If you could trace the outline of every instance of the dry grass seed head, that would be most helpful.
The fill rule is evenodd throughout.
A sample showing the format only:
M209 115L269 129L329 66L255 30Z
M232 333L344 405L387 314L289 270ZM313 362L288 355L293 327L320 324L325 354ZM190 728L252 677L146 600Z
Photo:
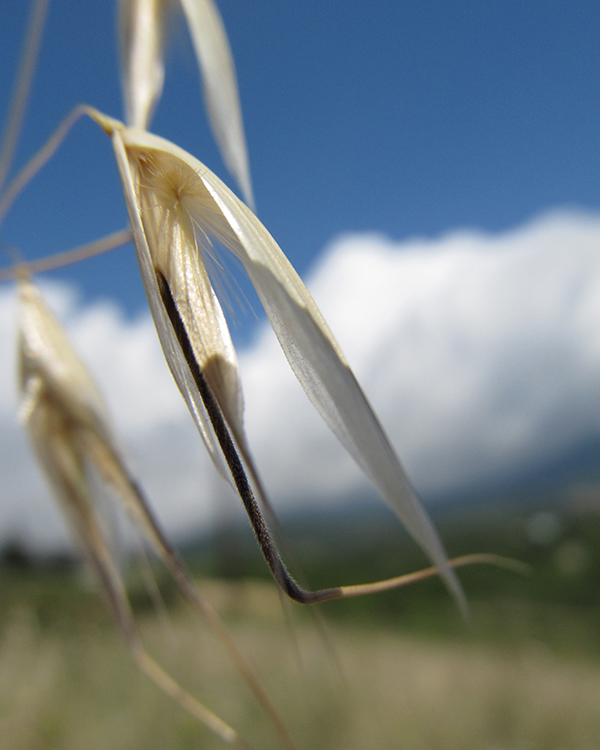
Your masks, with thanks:
M241 392L237 364L226 323L204 267L195 281L185 274L190 253L200 262L195 241L189 234L189 214L208 236L212 235L240 259L257 292L290 365L315 407L435 564L465 613L464 595L434 527L418 499L391 444L308 290L262 223L209 169L181 148L150 133L126 127L97 113L96 119L112 137L144 284L166 359L218 469L233 483L245 506L267 562L282 589L300 601L315 601L314 595L302 590L290 579L257 504L256 497L264 510L270 507L248 449L241 411ZM170 221L168 237L160 237L156 221L156 197L166 191L169 204L179 212L185 203L187 229ZM177 258L170 280L155 263L156 257ZM340 588L318 594L318 600L340 597ZM153 168L142 178L138 168L140 157ZM212 305L189 306L190 299L211 299ZM209 352L202 340L209 341L212 348ZM218 366L206 368L207 361ZM207 382L206 370L213 382ZM149 193L145 204L143 192Z

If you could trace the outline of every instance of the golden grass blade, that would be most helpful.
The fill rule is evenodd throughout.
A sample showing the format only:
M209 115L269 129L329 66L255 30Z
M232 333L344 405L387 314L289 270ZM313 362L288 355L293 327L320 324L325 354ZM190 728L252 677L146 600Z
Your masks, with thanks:
M229 172L233 175L241 189L246 202L252 209L254 206L248 156L236 76L233 58L224 25L214 0L180 0L186 17L200 67L202 77L205 101L213 133L218 144Z
M221 313L215 314L218 303L203 287L205 281L202 275L195 281L202 286L187 292L190 281L195 280L192 273L179 270L172 263L169 240L175 239L173 256L177 258L187 253L182 267L198 268L196 241L184 227L173 225L173 215L166 215L160 203L151 195L149 202L150 214L145 222L138 208L138 192L133 180L120 130L113 121L100 117L102 125L113 134L113 144L122 179L134 237L134 243L150 307L165 356L175 380L192 414L217 469L237 490L244 504L264 556L281 588L296 601L309 602L310 594L298 587L287 572L256 502L240 452L239 442L245 442L241 406L241 391L234 350ZM269 507L245 445L241 447L263 506ZM197 318L217 320L213 329L199 330ZM159 235L155 229L167 225L167 234ZM176 205L170 209L171 214L181 214ZM200 303L198 309L187 302ZM150 181L152 176L150 172L145 177ZM171 279L172 291L167 276Z
M7 122L0 147L0 190L3 186L11 166L19 137L38 56L41 40L46 18L49 0L34 0L32 8L17 79L11 103Z
M139 640L119 570L113 560L95 508L94 495L89 479L91 468L117 493L129 515L164 562L186 599L206 617L273 723L286 747L293 750L295 746L281 719L257 677L229 635L215 609L199 595L179 557L162 532L141 492L124 465L115 446L102 397L56 320L47 310L37 289L30 280L22 275L19 282L20 312L19 361L21 389L23 394L22 412L39 459L90 563L100 581L116 618L138 663L170 694L229 742L245 746L231 728L222 731L224 724L170 679L144 652Z
M164 80L163 45L165 18L167 7L165 0L119 0L119 29L121 60L121 76L125 109L126 122L130 125L144 129L148 127L157 103L162 93Z
M253 488L264 506L268 504L248 450L242 421L240 384L230 339L215 298L208 289L206 272L202 269L202 254L211 236L233 252L242 262L257 291L289 363L316 408L437 567L465 614L466 604L458 579L447 563L445 552L431 521L414 492L398 458L308 290L259 219L206 167L177 146L146 132L126 127L96 112L93 117L111 134L128 209L138 258L148 299L167 361L220 472L225 466L250 516L263 553L281 587L293 596L302 591L288 577L254 499ZM193 281L187 268L197 269L197 276Z
M107 410L100 392L81 361L73 349L58 322L49 312L36 286L26 276L19 279L19 379L21 390L24 394L37 393L39 389L48 407L69 420L81 430L88 429L102 436L107 435L105 426L108 422ZM41 395L37 395L32 404L37 408Z

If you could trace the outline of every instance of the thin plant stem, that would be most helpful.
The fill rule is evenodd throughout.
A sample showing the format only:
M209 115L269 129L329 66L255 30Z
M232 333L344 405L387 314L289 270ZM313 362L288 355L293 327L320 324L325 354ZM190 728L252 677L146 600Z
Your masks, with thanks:
M289 750L296 750L296 746L290 734L265 689L252 668L227 631L218 613L207 599L199 596L181 562L173 549L168 546L164 549L167 556L166 562L181 591L191 605L204 615L211 628L220 640L272 722L281 739Z
M19 137L36 65L48 8L49 0L35 0L32 8L18 73L0 149L0 189L4 183L12 163Z
M248 750L252 750L251 746L231 727L223 721L219 717L196 700L188 693L167 673L160 666L146 651L138 647L134 649L134 658L139 667L157 686L198 719L225 742L230 745Z
M21 273L32 274L39 273L63 267L84 260L120 247L131 241L131 229L123 229L102 238L67 251L51 255L28 263L20 262L13 266L0 270L0 282L12 280L18 277Z
M76 121L84 115L89 114L90 108L86 105L78 105L71 112L60 124L48 141L14 178L10 183L0 199L0 223L1 223L17 197L31 179L47 162L54 154Z
M422 570L373 583L347 586L340 586L338 598L347 598L386 591L420 581L436 575L439 571L433 566ZM448 561L449 565L454 568L472 564L486 564L504 568L523 575L530 574L530 569L528 565L516 560L489 553L476 553L455 558Z

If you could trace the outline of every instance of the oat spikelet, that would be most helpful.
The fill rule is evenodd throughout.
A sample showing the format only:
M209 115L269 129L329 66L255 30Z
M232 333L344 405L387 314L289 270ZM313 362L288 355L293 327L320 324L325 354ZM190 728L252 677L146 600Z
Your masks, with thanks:
M430 519L416 495L395 452L312 297L277 244L254 214L203 164L169 141L138 129L128 127L97 112L91 114L112 138L127 205L134 243L150 307L168 365L195 420L217 469L232 482L244 504L267 562L281 588L298 601L309 602L340 597L340 589L311 593L299 588L286 571L260 510L270 509L247 444L243 422L243 403L237 359L224 316L203 262L214 240L232 252L242 263L259 296L289 363L314 406L371 480L438 569L465 612L463 592Z

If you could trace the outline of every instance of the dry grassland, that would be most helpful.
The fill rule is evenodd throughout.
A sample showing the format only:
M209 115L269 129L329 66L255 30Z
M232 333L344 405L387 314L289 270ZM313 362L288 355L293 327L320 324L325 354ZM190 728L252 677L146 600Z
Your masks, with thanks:
M330 649L313 621L295 609L293 633L288 628L272 585L252 583L240 585L211 584L207 589L224 614L239 645L259 671L301 749L310 750L399 750L592 750L600 746L600 664L595 657L557 655L533 640L506 648L465 641L457 642L430 641L375 627L327 624ZM0 750L177 750L221 748L225 746L174 705L135 669L118 633L104 620L84 619L77 630L46 626L26 606L13 610L4 621L0 635ZM274 733L250 693L206 626L184 609L174 609L165 620L148 613L139 617L143 635L152 652L198 697L234 725L257 748L278 748Z

